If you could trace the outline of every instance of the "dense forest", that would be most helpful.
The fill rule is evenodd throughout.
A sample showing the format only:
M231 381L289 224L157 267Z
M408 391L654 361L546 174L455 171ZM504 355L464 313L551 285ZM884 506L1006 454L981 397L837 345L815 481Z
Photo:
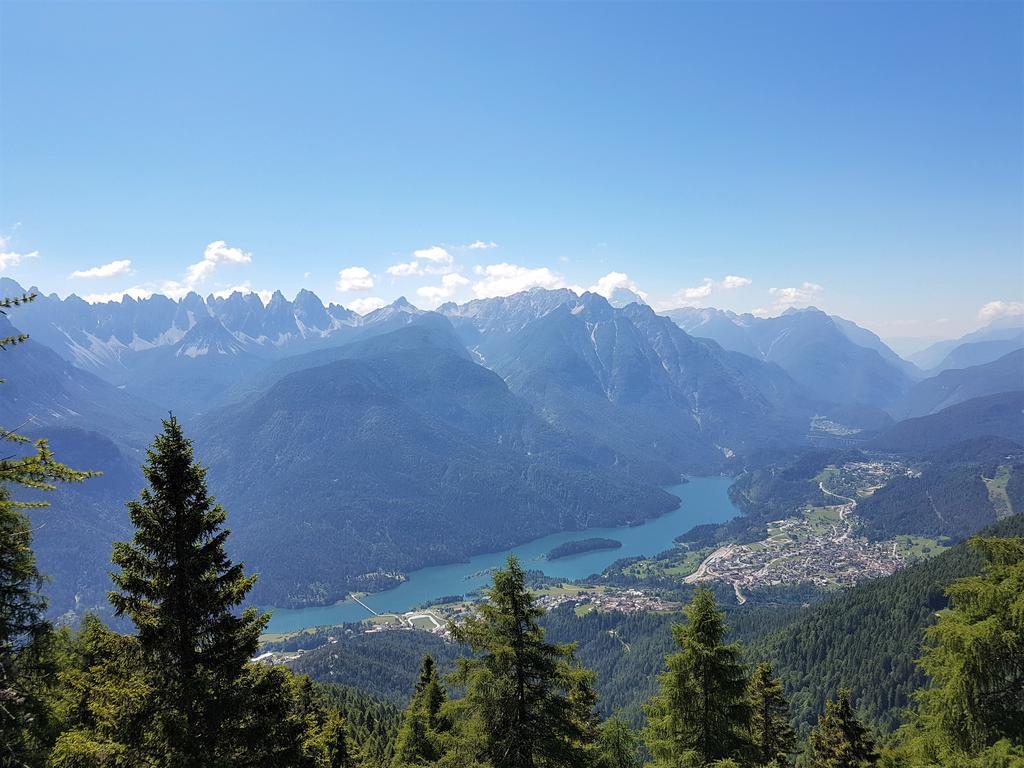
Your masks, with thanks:
M602 549L611 549L620 548L623 544L619 541L614 539L598 537L566 542L551 549L546 556L547 560L552 560Z
M365 679L407 685L404 710L364 691L318 682L284 667L254 663L267 616L246 604L257 578L227 555L227 512L208 494L205 470L173 415L152 442L143 469L145 488L128 506L132 535L114 545L111 610L134 631L121 633L91 614L74 630L49 624L25 509L59 484L91 482L91 473L60 464L46 441L3 431L10 455L0 460L0 766L68 768L249 768L291 766L298 768L634 768L802 766L824 768L1024 765L1024 538L1019 517L1009 519L935 560L810 608L725 613L710 590L694 589L682 616L636 616L617 626L620 617L598 615L572 627L566 611L546 617L530 590L530 575L511 557L472 615L449 627L454 645L438 642L413 675L401 650L390 661L380 648L366 648ZM631 642L633 630L647 640L620 670L584 661L613 658L607 648ZM23 336L0 338L0 348L17 347ZM0 311L17 306L27 298L0 302ZM899 719L877 722L903 705ZM641 691L631 703L623 693Z

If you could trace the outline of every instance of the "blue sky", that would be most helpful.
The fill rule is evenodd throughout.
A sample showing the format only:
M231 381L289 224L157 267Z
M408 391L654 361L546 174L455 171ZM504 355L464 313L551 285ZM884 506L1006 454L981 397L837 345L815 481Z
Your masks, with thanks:
M686 303L770 312L810 302L889 336L958 335L1001 313L1024 311L1024 17L1019 3L420 4L262 3L5 3L0 6L0 266L3 274L65 296L196 289L202 294L241 285L257 290L312 288L325 300L364 308L404 294L423 307L536 285L637 286L656 307Z

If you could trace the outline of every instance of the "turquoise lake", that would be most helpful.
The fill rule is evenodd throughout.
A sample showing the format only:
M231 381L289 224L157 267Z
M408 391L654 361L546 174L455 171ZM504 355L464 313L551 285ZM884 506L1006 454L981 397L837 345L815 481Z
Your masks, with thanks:
M490 569L503 566L509 555L516 554L525 568L544 572L548 576L567 579L579 579L600 572L619 558L654 555L672 547L675 537L700 524L725 522L738 514L726 491L733 481L728 477L694 477L684 484L665 489L681 499L681 508L636 526L599 528L551 534L506 550L474 556L467 562L429 567L410 572L407 581L392 589L366 596L361 600L377 613L402 613L426 602L443 596L464 594L490 584ZM266 632L290 632L310 627L362 621L371 614L365 608L351 599L329 606L274 610ZM611 538L622 542L622 548L593 551L548 561L543 557L554 547L562 543L596 537Z

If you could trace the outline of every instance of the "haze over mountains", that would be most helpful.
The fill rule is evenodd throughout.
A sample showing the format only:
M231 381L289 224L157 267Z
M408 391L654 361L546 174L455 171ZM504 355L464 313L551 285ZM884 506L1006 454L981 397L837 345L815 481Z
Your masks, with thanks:
M1024 390L1024 342L1004 323L919 359L973 362L932 376L898 356L870 331L810 307L765 319L710 309L679 309L659 315L635 296L539 290L422 311L403 299L363 316L302 290L291 302L278 291L266 305L255 295L162 297L98 304L43 295L8 319L32 341L4 359L3 420L59 432L72 454L112 477L105 487L61 491L56 509L87 552L73 563L75 591L54 599L57 610L98 603L103 595L110 541L125 519L113 498L135 483L140 451L168 409L190 422L200 455L211 467L212 490L230 511L237 555L262 574L256 598L271 605L332 602L351 590L385 586L400 572L500 548L552 531L632 522L671 509L676 500L661 490L684 474L737 473L764 455L823 445L879 444L924 451L963 414L985 414L982 433L1018 439L1019 403L1011 393ZM45 571L60 573L63 548L43 535L38 544ZM3 279L4 295L21 294L21 285ZM72 502L83 509L77 517L64 514ZM933 421L893 423L909 416Z

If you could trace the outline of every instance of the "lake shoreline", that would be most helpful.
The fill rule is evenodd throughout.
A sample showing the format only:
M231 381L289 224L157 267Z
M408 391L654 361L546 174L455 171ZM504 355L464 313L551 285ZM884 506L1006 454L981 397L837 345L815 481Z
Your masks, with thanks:
M462 562L430 566L410 571L403 582L390 589L372 593L359 593L361 599L358 603L350 597L330 605L271 609L271 618L266 631L270 633L292 632L319 626L328 626L361 621L374 613L403 613L444 594L467 593L488 586L492 569L504 566L509 555L516 555L527 570L538 570L550 577L571 581L601 572L613 562L623 557L650 556L673 546L675 537L696 525L724 522L740 514L727 493L734 479L728 476L688 477L686 482L663 489L681 500L675 509L644 521L640 524L557 532L533 539L503 550L475 555ZM549 561L543 558L553 548L571 541L604 537L620 540L624 546L611 549L599 549Z

